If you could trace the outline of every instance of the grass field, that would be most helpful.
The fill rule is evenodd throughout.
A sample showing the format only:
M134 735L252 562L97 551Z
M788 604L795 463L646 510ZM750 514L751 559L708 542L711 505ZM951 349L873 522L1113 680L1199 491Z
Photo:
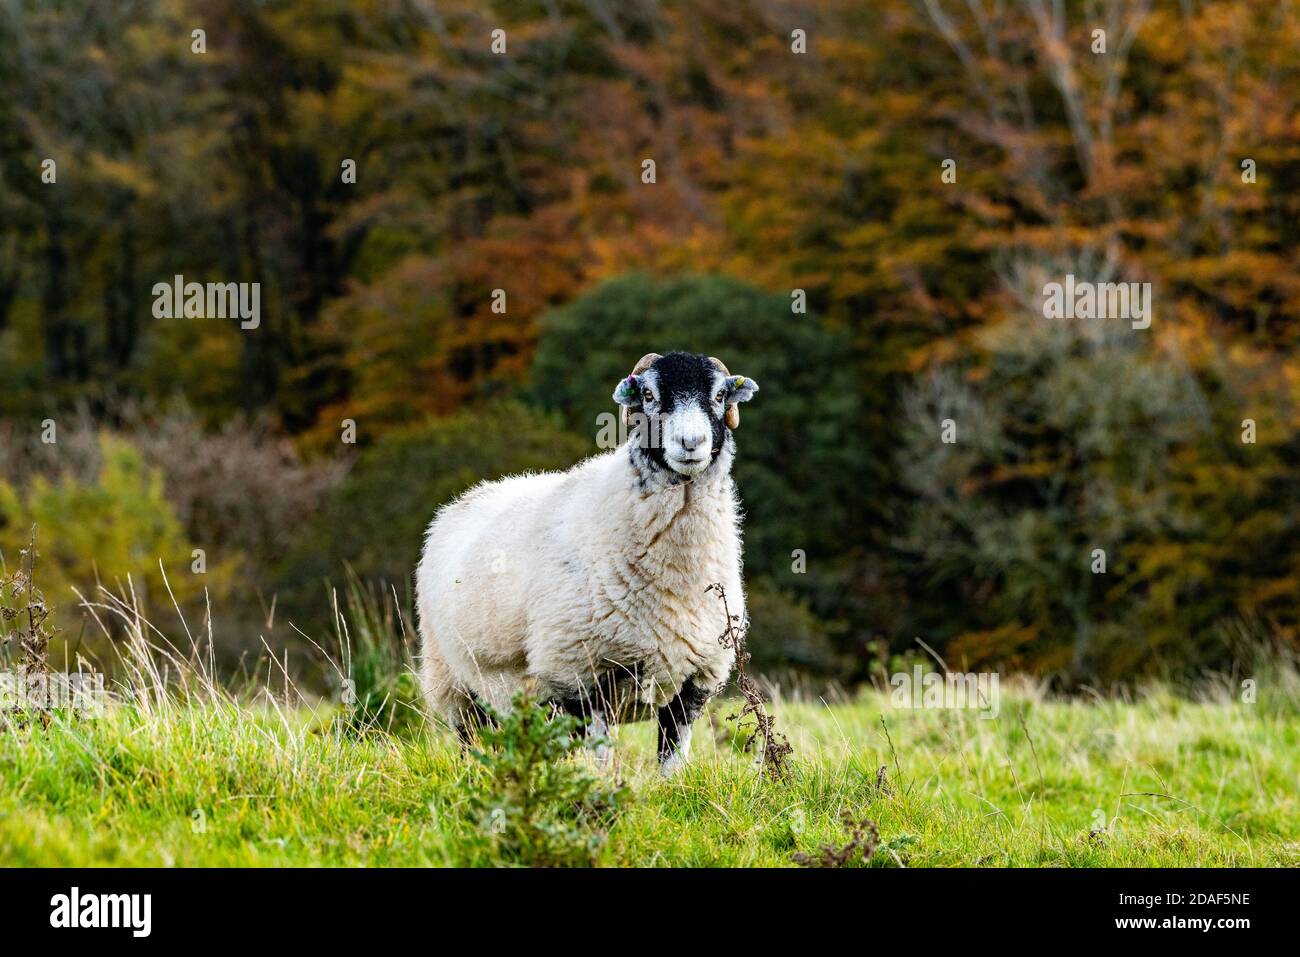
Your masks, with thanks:
M871 863L886 866L1255 866L1300 864L1300 698L1293 674L1261 680L1256 704L1240 703L1226 686L1183 698L1156 687L1129 700L1049 701L1030 686L1003 687L1000 715L989 721L972 711L892 709L886 695L872 692L840 703L778 701L773 709L796 750L785 781L762 780L726 730L730 703L717 701L697 726L692 764L681 777L662 781L654 770L652 726L631 724L617 731L617 774L630 788L621 811L602 824L594 862L608 866L791 866L793 853L847 841L843 814L877 823L880 841ZM153 693L113 708L102 718L0 734L0 861L13 865L464 865L498 863L470 807L470 796L487 785L482 766L465 758L446 733L344 734L324 713L262 700L244 705L223 694L200 695L187 704ZM879 767L886 766L886 788L877 788Z

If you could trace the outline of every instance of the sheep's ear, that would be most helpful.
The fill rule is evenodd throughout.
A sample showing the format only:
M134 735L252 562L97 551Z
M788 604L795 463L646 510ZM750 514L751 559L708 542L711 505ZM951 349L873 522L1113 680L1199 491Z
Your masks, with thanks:
M739 375L734 375L727 378L726 385L728 396L726 401L728 405L750 400L759 389L757 382L750 378Z
M642 387L638 376L633 374L620 381L613 394L613 401L622 406L632 406L640 404Z
M729 375L726 380L725 421L727 427L734 429L738 427L740 418L738 403L750 400L759 389L757 382L750 378L739 375Z

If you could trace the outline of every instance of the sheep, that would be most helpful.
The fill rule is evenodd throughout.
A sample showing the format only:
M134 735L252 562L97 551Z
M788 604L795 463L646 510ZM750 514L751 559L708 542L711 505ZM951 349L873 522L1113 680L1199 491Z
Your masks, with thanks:
M659 770L669 777L688 759L692 723L731 676L736 652L718 640L726 625L717 597L705 590L713 582L723 584L734 614L744 616L739 503L731 474L740 404L752 398L759 385L708 356L675 352L643 356L612 394L625 423L633 422L627 440L614 450L592 456L567 471L519 475L481 483L439 510L428 529L416 575L422 690L431 715L446 720L466 741L484 716L484 705L507 710L514 693L528 684L542 698L588 721L588 734L603 735L612 721L657 718Z

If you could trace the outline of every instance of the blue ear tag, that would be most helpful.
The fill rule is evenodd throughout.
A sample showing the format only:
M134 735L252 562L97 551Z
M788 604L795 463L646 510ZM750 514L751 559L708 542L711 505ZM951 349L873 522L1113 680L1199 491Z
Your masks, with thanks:
M635 376L629 376L620 383L615 392L615 401L621 404L634 404L637 399L639 391L639 384Z

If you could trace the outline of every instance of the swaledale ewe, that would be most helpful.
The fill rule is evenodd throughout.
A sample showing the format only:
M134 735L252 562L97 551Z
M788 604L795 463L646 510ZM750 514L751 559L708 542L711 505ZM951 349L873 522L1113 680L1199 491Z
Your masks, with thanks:
M725 685L735 664L735 651L719 643L727 622L717 594L705 591L710 582L723 584L733 614L744 616L739 509L731 472L740 404L759 390L753 379L731 374L719 360L698 354L645 355L613 392L625 422L634 422L628 440L617 449L589 458L567 471L527 474L480 484L440 510L429 527L416 576L423 690L430 709L467 737L483 714L482 704L505 710L515 692L529 681L540 696L590 720L589 731L601 735L613 721L657 717L659 767L666 776L685 764L693 725L708 699Z

